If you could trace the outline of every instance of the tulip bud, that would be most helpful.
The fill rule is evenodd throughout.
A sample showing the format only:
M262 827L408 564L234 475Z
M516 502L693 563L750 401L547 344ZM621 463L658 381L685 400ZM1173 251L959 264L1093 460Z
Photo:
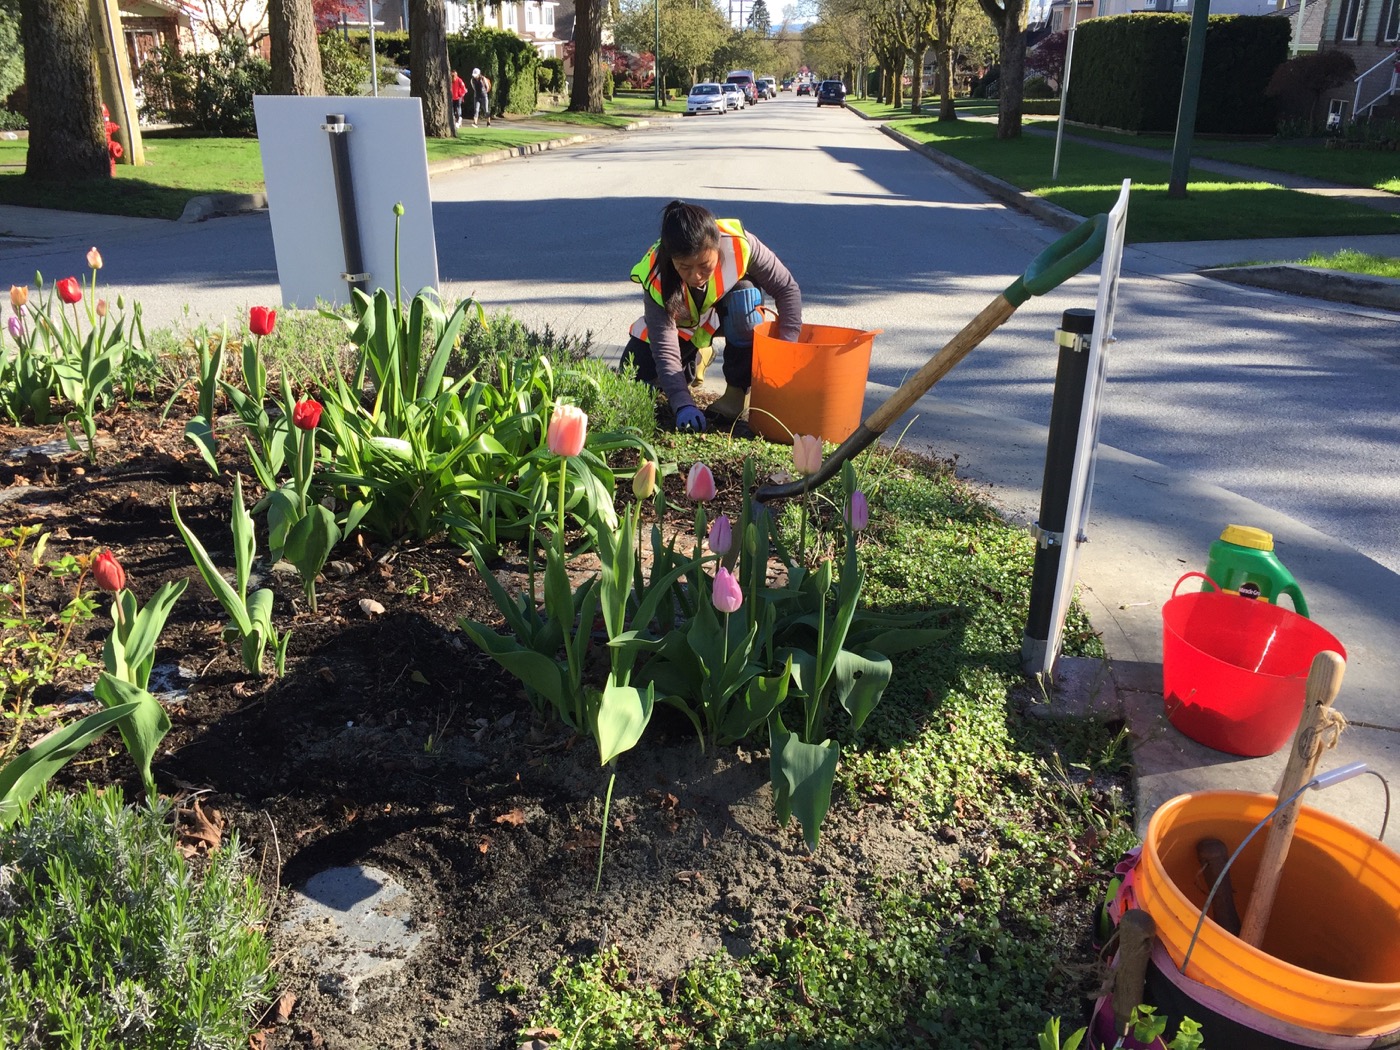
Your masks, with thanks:
M400 202L396 202L393 208L393 212L396 217L402 217L405 213L404 205Z
M722 556L728 554L732 546L733 539L731 522L727 515L721 514L713 522L709 531L708 544L713 553Z
M293 405L292 422L299 429L308 431L317 428L324 407L314 399L308 398Z
M657 467L655 462L649 460L642 463L634 476L632 483L632 488L635 498L640 501L650 498L654 495L657 487Z
M17 316L13 315L7 321L8 330L12 338L18 342L23 338L24 333L22 320Z
M397 459L408 462L412 460L413 448L408 440L382 436L377 436L369 439L369 444L373 447L385 452Z
M869 511L867 498L862 491L856 490L852 492L846 512L846 519L851 528L858 533L867 527L869 519Z
M94 270L101 269L103 265L102 256L95 246L90 248L86 255L86 259L89 267Z
M702 463L696 462L690 469L686 480L685 491L688 498L698 502L705 502L714 498L717 492L716 484L711 469Z
M29 296L29 290L27 286L12 285L10 289L10 299L13 309L18 310L27 304Z
M742 591L738 582L728 569L721 567L717 571L714 579L712 591L712 601L714 606L718 611L728 614L738 611L742 607L743 598Z
M96 304L95 310L98 317L105 318L108 313L108 302L104 299L99 299Z
M66 304L71 305L80 302L83 296L80 284L75 277L70 276L56 282L55 287L60 299Z
M93 562L92 571L94 579L100 589L114 593L123 589L125 585L125 574L123 569L109 549L99 553Z
M588 417L578 406L562 403L556 405L549 423L546 440L548 449L556 455L567 457L577 457L583 450L586 440Z
M807 475L815 474L820 468L822 463L822 445L820 437L808 435L797 435L794 437L793 450L794 467L798 474Z

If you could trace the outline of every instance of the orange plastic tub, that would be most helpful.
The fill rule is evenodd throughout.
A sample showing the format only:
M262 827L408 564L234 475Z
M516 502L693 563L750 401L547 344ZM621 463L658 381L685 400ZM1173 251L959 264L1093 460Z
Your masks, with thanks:
M798 342L781 341L772 335L774 322L763 322L755 328L752 385L750 394L749 425L757 433L775 442L791 444L794 435L816 435L828 442L839 443L852 434L861 421L867 379L874 337L878 332L832 326L803 324Z
M1345 1036L1379 1036L1400 1028L1400 855L1357 829L1318 810L1302 806L1262 948L1252 947L1206 918L1190 958L1186 976L1264 1014L1312 1031ZM1232 852L1279 801L1273 796L1219 790L1176 796L1152 815L1137 869L1136 903L1154 918L1158 939L1178 969L1182 965L1209 889L1200 877L1195 844L1204 837L1218 838ZM1238 910L1244 916L1268 835L1259 833L1229 870Z
M1171 599L1163 605L1163 696L1168 719L1180 732L1207 746L1236 755L1257 756L1273 754L1293 738L1303 711L1307 673L1319 651L1333 650L1345 659L1346 652L1339 640L1319 624L1277 605L1218 592L1176 593L1183 582L1201 573L1187 573L1179 579Z

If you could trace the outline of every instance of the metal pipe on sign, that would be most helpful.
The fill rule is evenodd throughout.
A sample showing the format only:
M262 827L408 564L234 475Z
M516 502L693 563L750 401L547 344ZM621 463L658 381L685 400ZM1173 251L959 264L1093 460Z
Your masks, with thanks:
M372 96L378 98L378 80L377 55L375 41L375 29L374 0L366 0L369 43L370 56Z
M355 191L350 162L348 136L354 126L347 123L344 114L328 114L321 128L330 134L331 157L345 264L345 269L340 275L352 290L365 290L371 275L364 271L364 259L358 221Z

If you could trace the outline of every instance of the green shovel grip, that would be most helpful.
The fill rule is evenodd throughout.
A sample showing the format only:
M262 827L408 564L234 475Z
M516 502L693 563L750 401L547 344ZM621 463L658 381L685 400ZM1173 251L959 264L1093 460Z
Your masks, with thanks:
M1086 220L1042 251L1029 265L1022 276L1018 277L1002 294L1012 307L1018 307L1033 296L1045 294L1081 271L1101 255L1104 247L1109 218L1108 214L1100 214Z

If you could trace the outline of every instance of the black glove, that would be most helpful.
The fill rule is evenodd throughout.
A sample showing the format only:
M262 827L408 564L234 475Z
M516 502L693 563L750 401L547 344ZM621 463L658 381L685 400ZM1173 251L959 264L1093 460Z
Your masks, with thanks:
M696 431L703 432L706 428L706 419L703 413L692 405L681 408L676 414L676 421L678 429L684 431Z

